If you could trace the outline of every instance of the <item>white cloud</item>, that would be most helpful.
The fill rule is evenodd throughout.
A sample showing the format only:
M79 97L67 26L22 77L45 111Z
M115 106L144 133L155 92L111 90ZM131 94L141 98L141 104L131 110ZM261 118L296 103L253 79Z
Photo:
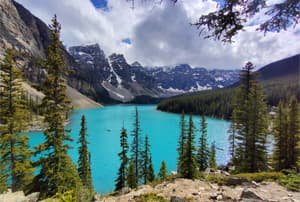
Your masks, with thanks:
M129 62L138 61L143 64L151 66L156 65L171 65L181 63L188 63L194 66L199 66L211 68L238 68L242 66L244 62L250 60L258 66L299 53L300 49L296 42L299 38L300 26L280 33L268 33L265 37L263 33L257 32L255 24L265 17L262 13L254 16L248 27L245 28L246 31L239 34L235 37L235 43L231 44L224 44L219 41L208 40L198 35L198 30L189 24L195 21L200 15L215 10L217 6L216 2L211 0L180 0L175 4L165 1L162 3L154 3L150 1L142 1L136 5L134 10L130 8L132 6L125 0L108 0L108 11L95 8L89 0L69 0L65 1L57 0L46 0L42 1L28 0L17 0L37 16L49 24L54 13L57 14L62 25L62 41L68 46L98 42L108 55L114 52L123 53ZM125 38L130 38L132 42L131 46L121 41Z

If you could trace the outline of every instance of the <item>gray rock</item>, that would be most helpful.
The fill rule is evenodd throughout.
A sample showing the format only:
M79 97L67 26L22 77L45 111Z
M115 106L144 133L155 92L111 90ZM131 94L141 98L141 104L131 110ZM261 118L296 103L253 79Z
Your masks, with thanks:
M98 193L96 193L93 197L93 201L101 201L101 195Z
M259 185L260 184L254 181L251 181L252 184L256 186L254 187L258 187Z
M243 182L242 185L244 187L252 188L256 188L260 185L259 184L253 181L251 182Z
M33 192L35 193L31 193L31 194L26 196L26 197L28 201L29 202L37 202L39 198L40 193L38 192Z
M119 191L120 196L121 195L124 195L130 193L131 192L131 188L129 187L125 187L123 188Z
M226 176L230 176L230 173L225 171L222 171L222 175L223 174Z
M246 189L243 190L241 194L240 199L245 199L258 200L263 201L263 199L255 193L256 192L250 190L246 188Z
M217 199L218 195L217 193L213 193L211 194L210 195L210 199L215 200Z
M170 202L189 202L187 200L180 198L176 196L171 196Z
M216 199L219 201L223 200L223 196L222 195L218 195Z

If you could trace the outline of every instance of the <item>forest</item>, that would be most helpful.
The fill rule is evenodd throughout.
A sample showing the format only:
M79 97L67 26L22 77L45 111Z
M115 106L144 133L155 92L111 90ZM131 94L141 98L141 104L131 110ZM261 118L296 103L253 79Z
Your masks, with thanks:
M177 172L170 175L166 161L162 161L158 174L154 174L151 149L151 140L147 135L143 136L141 130L138 107L135 108L133 129L130 133L132 140L131 145L128 141L127 128L120 128L120 152L118 153L120 164L115 182L115 190L112 194L119 194L127 187L134 189L143 184L151 185L178 178L206 180L215 183L226 184L230 180L238 176L248 182L268 180L275 181L292 191L300 191L300 115L299 111L300 89L298 75L291 74L271 79L259 80L258 76L254 71L254 65L248 61L241 70L239 83L231 88L200 92L195 94L180 96L163 101L158 105L158 109L172 112L181 113L179 134L177 149ZM6 49L4 56L0 64L0 194L11 188L11 192L23 191L27 194L39 191L39 200L45 199L49 202L55 201L82 202L92 201L95 194L91 166L91 159L93 154L89 152L88 130L86 117L82 115L78 137L78 159L75 163L68 153L70 149L70 142L75 141L69 136L70 131L65 129L65 124L69 118L72 107L66 93L66 81L65 77L68 72L62 52L60 37L61 26L55 14L50 25L51 35L51 42L48 47L46 59L41 63L47 72L41 88L45 96L41 102L35 102L27 97L22 85L22 72L17 63L18 51L11 48ZM227 165L217 165L216 158L217 146L214 142L208 146L207 116L223 118L231 121L229 133L230 154L231 158ZM22 133L28 128L28 123L31 118L31 113L43 115L43 122L46 126L43 132L43 142L34 148L30 149L29 138ZM229 176L214 176L208 179L204 173L207 169L218 170L229 173ZM200 130L196 130L193 115L201 115ZM232 36L242 28L238 26L233 28L232 32L226 32L227 40L231 40ZM274 139L274 144L271 152L268 151L267 140L270 136ZM215 37L220 37L220 32L213 32ZM269 114L271 107L274 114ZM203 17L200 24L205 22ZM200 138L195 139L198 133Z
M231 117L233 109L234 98L234 94L236 93L238 83L230 87L223 89L219 89L203 91L189 94L181 95L161 101L158 105L156 109L169 112L180 113L183 111L186 113L190 113L198 115L205 114L205 115L229 120ZM282 76L265 80L261 80L262 87L266 96L266 101L269 107L273 106L277 106L281 99L282 100L287 101L291 95L295 95L299 103L300 100L300 90L299 75L295 74L288 74Z

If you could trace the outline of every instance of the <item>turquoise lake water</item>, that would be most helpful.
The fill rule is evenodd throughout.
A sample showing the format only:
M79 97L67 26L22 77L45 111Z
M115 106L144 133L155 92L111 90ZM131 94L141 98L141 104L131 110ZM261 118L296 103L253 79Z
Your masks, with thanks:
M133 128L135 105L114 105L101 108L76 110L71 117L71 123L66 127L72 130L70 133L74 140L71 144L73 148L69 153L75 162L77 162L78 156L77 151L78 147L77 142L79 134L81 116L85 115L87 121L89 148L92 159L92 174L95 190L100 193L107 193L114 190L114 183L119 166L119 159L117 154L120 150L119 141L119 136L123 123L127 130L129 145L132 139L130 135ZM157 111L155 105L138 105L139 115L142 135L148 134L151 146L152 157L155 171L157 175L162 160L166 161L169 172L176 171L177 148L178 138L180 131L179 123L180 119L180 115ZM208 143L216 142L217 150L217 164L224 164L229 160L228 149L228 136L227 132L230 123L226 121L207 117L208 128ZM35 146L43 141L43 136L42 132L29 132L31 146ZM197 129L199 129L200 121L200 116L194 116L193 119ZM198 146L199 133L197 131L196 142Z

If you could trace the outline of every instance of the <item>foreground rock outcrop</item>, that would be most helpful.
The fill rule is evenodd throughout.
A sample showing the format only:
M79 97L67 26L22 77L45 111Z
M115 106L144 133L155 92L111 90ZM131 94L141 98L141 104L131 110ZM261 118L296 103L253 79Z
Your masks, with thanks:
M10 190L5 193L0 195L0 202L37 202L39 197L39 193L33 193L29 195L25 196L23 192L23 191L14 192L13 194Z
M94 198L94 202L138 202L151 201L190 202L203 202L220 201L233 202L237 201L248 202L300 202L300 192L292 192L274 182L265 182L259 183L253 182L249 183L249 182L234 187L226 186L221 186L198 180L179 179L181 178L168 182L164 182L154 186L144 185L135 190L131 190L130 188L125 188L119 194L102 196L100 194L96 194ZM0 195L0 202L34 202L38 201L39 193L35 193L25 196L22 191L13 193L10 191ZM147 195L152 197L142 197ZM149 200L143 200L143 198L147 198Z
M97 200L97 202L117 202L139 201L139 196L148 194L160 196L169 201L176 202L199 201L203 202L210 201L234 201L257 202L261 201L278 202L300 202L300 192L292 192L274 182L248 183L234 187L224 186L220 186L199 180L177 179L170 182L164 182L153 187L148 185L141 186L137 189L125 194L112 196L104 196Z

